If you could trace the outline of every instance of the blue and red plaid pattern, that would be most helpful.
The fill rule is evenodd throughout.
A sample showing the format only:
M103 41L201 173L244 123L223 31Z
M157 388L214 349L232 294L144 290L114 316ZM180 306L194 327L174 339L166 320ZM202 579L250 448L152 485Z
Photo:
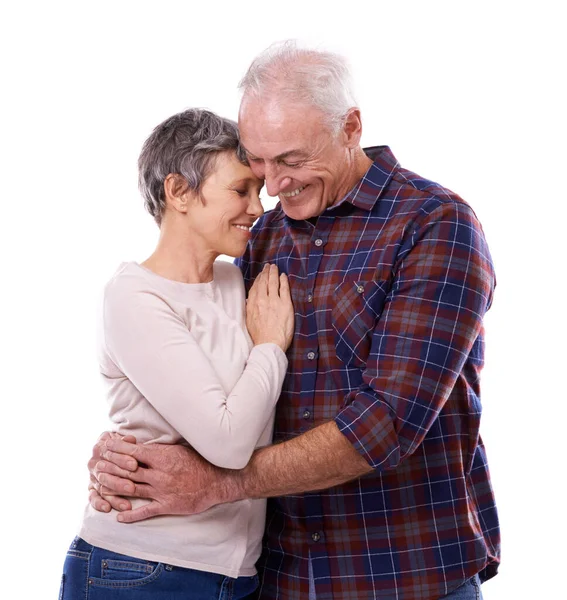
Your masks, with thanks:
M261 599L298 600L308 598L308 561L311 556L318 600L417 600L441 598L478 572L483 580L495 575L499 560L499 525L484 448L479 433L481 411L479 377L483 362L483 316L491 303L495 280L489 251L480 225L470 207L459 196L400 167L388 147L376 147L365 150L374 162L365 176L347 196L312 222L288 219L279 206L264 215L255 228L248 251L239 262L248 288L266 262L274 263L289 276L296 316L295 338L288 352L289 368L276 414L275 441L288 439L331 419L375 470L368 476L324 491L269 499L263 556L260 560Z

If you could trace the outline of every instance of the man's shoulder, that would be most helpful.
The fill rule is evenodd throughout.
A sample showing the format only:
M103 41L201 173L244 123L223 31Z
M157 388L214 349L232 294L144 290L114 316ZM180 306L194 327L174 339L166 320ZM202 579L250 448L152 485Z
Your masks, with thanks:
M375 146L365 149L366 154L373 160L373 166L369 171L363 182L368 185L359 188L368 196L376 195L377 202L373 206L372 214L380 221L387 221L410 220L429 214L444 204L455 207L468 205L459 195L434 180L422 176L402 166L388 146Z
M424 196L437 198L441 201L448 202L464 202L462 198L455 192L437 182L422 176L405 168L400 168L396 173L394 178L402 186L406 187L410 192L413 191L416 195L423 194Z
M406 220L415 220L420 221L424 218L428 218L433 213L462 212L462 211L474 213L468 203L458 194L437 182L404 168L399 167L394 174L376 207L380 212L389 214L393 218L397 217Z

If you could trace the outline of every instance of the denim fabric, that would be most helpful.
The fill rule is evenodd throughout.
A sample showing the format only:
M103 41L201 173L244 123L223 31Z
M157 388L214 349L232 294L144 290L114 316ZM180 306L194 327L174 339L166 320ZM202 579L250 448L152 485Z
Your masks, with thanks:
M461 586L451 593L439 600L483 600L479 575L478 574L468 580Z
M192 600L243 600L258 587L258 576L233 578L218 574L179 567L132 557L112 552L92 545L77 537L70 546L64 565L59 600Z

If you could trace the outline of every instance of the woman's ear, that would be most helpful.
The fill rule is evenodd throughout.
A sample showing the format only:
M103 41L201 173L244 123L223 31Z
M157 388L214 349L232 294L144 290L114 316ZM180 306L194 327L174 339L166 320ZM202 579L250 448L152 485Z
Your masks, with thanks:
M164 188L166 204L169 207L179 212L186 213L190 194L187 183L184 177L176 173L169 173L164 182Z

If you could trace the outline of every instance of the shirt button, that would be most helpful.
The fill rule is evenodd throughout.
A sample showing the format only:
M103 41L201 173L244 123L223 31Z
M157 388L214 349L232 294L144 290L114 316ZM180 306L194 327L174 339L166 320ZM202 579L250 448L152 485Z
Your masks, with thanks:
M364 287L362 285L358 285L356 289L356 291L360 294L362 294L364 291Z
M314 532L311 537L312 537L313 541L318 542L321 538L321 537L320 533L316 532Z
M307 354L307 358L310 360L313 360L315 357L315 353L311 351Z
M311 303L313 300L313 296L312 294L308 294L307 299L307 301Z
M303 418L307 420L308 419L311 417L311 412L309 410L305 410L303 413Z
M317 247L319 247L323 245L323 240L319 238L314 241L316 242L314 242Z

